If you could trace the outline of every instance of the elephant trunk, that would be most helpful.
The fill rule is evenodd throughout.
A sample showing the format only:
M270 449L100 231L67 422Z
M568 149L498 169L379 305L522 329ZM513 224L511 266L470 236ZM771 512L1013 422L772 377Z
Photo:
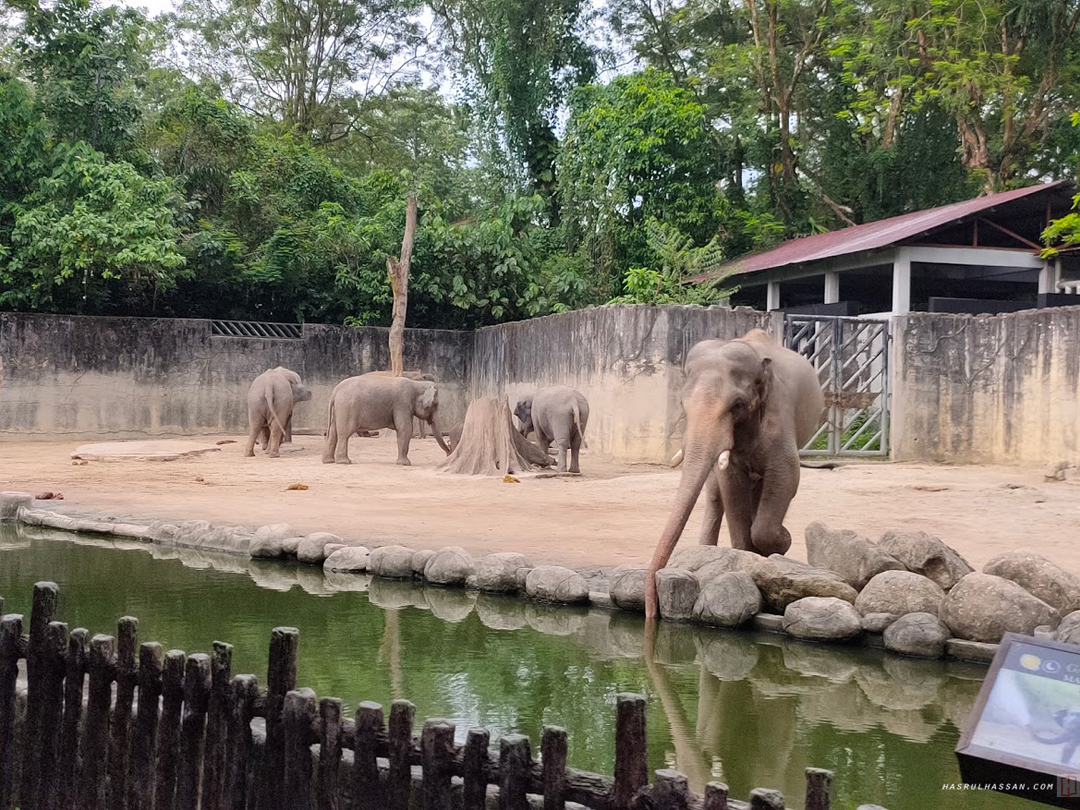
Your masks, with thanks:
M432 411L429 421L436 440L446 455L450 455L452 451L444 439L442 430L438 416L438 409Z
M706 426L688 429L682 454L682 472L679 488L670 514L649 566L646 582L646 619L658 618L658 605L655 576L656 572L665 566L673 552L703 487L715 464L721 471L728 466L733 445L733 423L730 415L721 413L718 418L711 414L703 420Z

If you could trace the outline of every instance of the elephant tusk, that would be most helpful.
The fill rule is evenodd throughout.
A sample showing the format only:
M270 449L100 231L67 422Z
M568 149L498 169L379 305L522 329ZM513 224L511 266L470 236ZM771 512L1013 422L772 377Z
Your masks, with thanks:
M682 463L683 459L684 453L683 449L680 449L672 458L669 463L669 466L673 468L678 467Z
M718 470L723 471L728 467L730 459L730 451L724 450L726 451L721 452L717 460L716 465Z

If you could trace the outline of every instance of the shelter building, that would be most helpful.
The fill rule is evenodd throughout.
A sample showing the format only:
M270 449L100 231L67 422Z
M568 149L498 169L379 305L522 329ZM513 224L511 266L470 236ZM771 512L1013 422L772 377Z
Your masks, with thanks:
M1080 304L1080 252L1065 251L1049 261L1041 258L1041 234L1050 221L1069 213L1075 188L1069 181L1057 181L994 194L944 206L787 241L771 249L742 257L723 266L717 273L732 272L729 281L739 287L732 303L763 309L815 315L874 316L902 315L912 311L968 313L998 313L1038 307Z

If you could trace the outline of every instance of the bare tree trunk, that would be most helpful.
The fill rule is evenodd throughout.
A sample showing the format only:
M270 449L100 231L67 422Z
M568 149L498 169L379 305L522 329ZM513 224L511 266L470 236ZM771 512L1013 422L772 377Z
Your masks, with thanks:
M406 318L410 264L417 222L417 202L415 194L410 194L407 203L405 228L400 259L387 258L388 273L393 293L392 321L389 334L389 348L391 360L391 376L402 376L404 372L403 352L404 344L404 331Z
M528 441L514 428L508 403L505 396L500 399L492 397L475 399L468 407L460 437L452 453L440 466L440 470L453 474L499 476L530 471L550 465L550 461L540 448Z

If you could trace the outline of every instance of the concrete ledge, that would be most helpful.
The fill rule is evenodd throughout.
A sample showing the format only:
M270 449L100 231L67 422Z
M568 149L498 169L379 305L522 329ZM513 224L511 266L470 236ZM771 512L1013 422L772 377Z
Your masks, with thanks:
M989 664L997 652L999 645L952 638L946 641L946 656L960 661Z

